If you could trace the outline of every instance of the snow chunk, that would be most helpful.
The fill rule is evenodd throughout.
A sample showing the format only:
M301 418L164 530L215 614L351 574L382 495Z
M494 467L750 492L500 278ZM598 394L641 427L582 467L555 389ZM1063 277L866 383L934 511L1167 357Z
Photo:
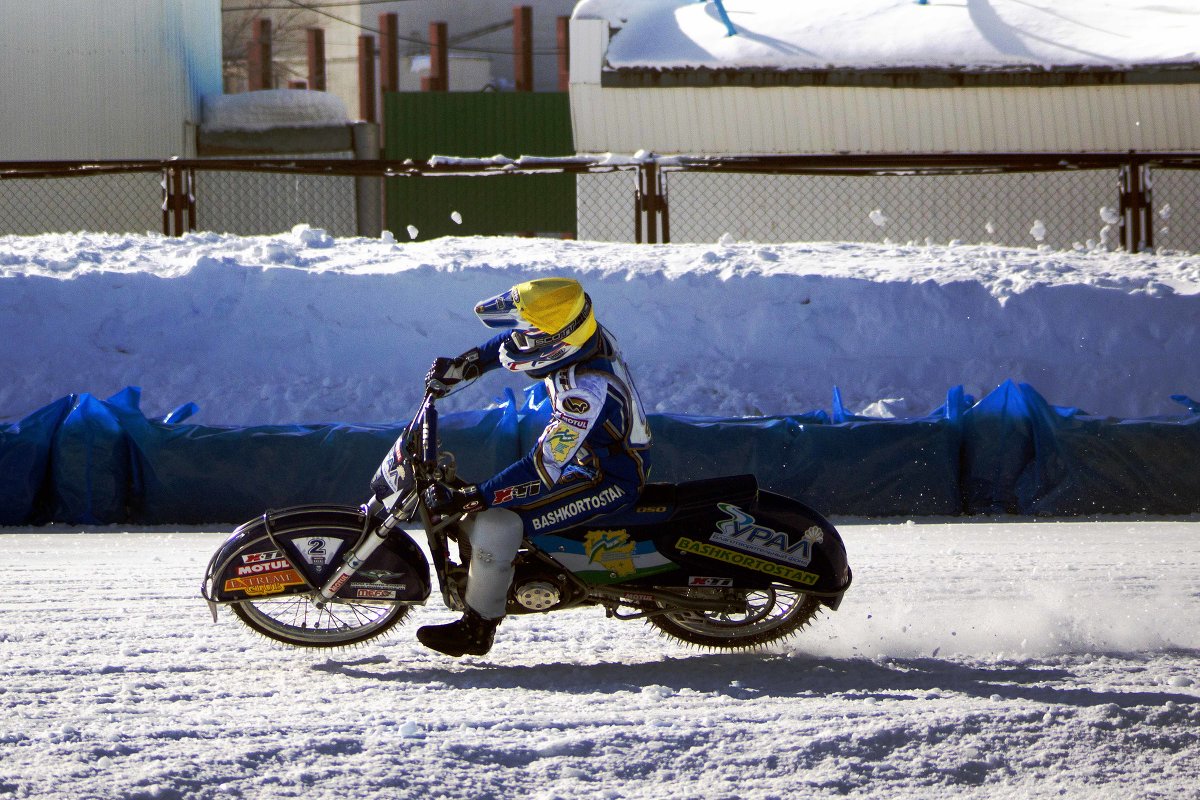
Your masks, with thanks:
M227 95L212 95L204 97L203 126L207 131L259 131L283 127L323 127L349 124L349 118L344 103L335 95L325 92L287 89L283 90L267 90Z

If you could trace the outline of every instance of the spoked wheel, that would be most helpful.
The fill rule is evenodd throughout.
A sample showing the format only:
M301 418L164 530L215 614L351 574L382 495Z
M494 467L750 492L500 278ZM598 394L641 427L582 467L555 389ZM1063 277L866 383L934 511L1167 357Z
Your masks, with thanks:
M745 600L746 610L736 613L692 611L677 611L650 617L648 621L668 635L696 645L723 648L755 647L793 635L814 619L820 606L819 600L787 585L774 584L768 588L751 590L693 589L688 591L688 597L710 597L714 599ZM669 608L670 604L659 601L658 608Z
M308 595L293 595L274 599L248 600L230 604L233 612L248 626L267 637L295 646L308 647L338 647L350 645L381 635L403 620L411 610L410 606L391 603L374 603L336 600L319 609Z

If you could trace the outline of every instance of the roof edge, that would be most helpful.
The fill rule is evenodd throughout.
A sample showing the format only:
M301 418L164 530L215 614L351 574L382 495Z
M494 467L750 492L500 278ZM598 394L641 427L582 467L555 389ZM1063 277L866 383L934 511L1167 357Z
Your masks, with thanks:
M1200 83L1200 63L1168 63L1118 67L1081 65L1044 67L1037 66L972 68L939 66L917 67L800 69L681 67L660 68L640 67L607 68L601 72L601 87L634 89L747 87L754 88L789 87L844 87L930 89L1004 87L1072 87Z

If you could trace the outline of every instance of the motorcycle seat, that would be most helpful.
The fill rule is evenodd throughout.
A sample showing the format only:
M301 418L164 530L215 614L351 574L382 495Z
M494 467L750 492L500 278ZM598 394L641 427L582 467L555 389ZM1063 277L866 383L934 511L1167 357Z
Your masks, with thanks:
M757 497L758 487L756 476L749 474L739 475L677 483L647 483L634 506L638 509L666 509L674 513L683 513L696 509L710 508L720 501L744 507L752 506Z
M740 506L751 506L757 498L758 486L756 477L752 473L718 478L686 482L676 485L676 505L680 511L698 507L710 507L719 502L729 503Z

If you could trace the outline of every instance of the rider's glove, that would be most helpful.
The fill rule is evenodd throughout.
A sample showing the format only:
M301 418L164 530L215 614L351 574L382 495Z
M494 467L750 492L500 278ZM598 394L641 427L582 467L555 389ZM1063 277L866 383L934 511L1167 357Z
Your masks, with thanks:
M473 350L455 358L437 357L427 372L425 380L426 389L438 397L446 396L452 386L462 381L474 379L480 374L478 350Z
M452 489L440 484L435 484L427 489L425 495L426 505L431 514L443 516L460 516L466 513L473 513L481 511L485 508L482 495L477 485L469 485Z

